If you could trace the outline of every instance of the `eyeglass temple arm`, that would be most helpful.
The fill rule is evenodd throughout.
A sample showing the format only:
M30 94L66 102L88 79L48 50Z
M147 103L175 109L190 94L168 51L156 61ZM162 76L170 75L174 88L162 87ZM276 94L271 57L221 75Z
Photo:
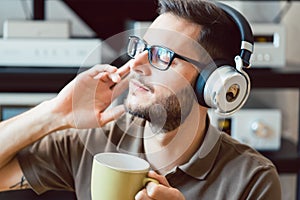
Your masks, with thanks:
M191 63L196 66L200 68L200 69L204 69L207 65L207 64L200 62L184 56L177 54L175 54L175 58L176 57Z

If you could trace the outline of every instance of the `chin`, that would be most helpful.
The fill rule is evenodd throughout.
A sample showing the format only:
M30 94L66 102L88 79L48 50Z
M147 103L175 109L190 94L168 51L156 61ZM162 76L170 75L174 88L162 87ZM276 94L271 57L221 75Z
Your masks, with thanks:
M149 107L151 107L151 103L146 102L144 101L140 101L142 102L136 101L126 100L125 104L126 110L130 113L134 115L144 115L139 113L142 112L148 111Z
M148 121L154 126L166 131L174 130L176 128L184 121L191 111L193 103L193 97L194 91L189 87L185 87L175 94L169 94L161 92L161 93L154 95L154 93L150 94L141 95L140 93L129 93L125 102L125 107L128 112L133 115L143 118Z

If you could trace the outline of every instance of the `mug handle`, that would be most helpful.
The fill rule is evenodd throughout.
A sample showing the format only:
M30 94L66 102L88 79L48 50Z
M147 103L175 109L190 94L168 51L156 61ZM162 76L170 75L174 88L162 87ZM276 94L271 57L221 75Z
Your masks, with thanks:
M143 184L144 188L149 182L152 182L156 184L160 184L159 183L156 179L146 177L146 178L143 179Z

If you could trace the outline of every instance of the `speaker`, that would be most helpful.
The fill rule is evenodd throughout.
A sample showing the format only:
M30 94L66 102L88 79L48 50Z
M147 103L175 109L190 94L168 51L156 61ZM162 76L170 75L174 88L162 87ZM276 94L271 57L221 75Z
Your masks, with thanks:
M253 42L254 44L253 34L250 26L246 19L236 10L225 4L216 1L216 5L223 10L236 25L239 30L241 37L241 46L239 55L236 55L234 59L235 65L234 67L224 61L220 60L216 60L200 72L195 84L195 92L200 105L214 109L216 113L227 116L232 114L241 108L245 103L249 95L250 89L250 80L248 74L242 69L250 67L250 58L253 51Z

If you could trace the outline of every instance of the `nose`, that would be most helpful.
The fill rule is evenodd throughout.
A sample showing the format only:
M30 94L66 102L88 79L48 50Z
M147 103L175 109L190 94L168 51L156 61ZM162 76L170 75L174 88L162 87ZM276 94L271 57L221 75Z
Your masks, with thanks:
M148 59L148 51L146 50L138 55L133 59L131 61L130 66L131 70L135 72L140 74L141 75L147 76L147 75L151 74L151 66Z

